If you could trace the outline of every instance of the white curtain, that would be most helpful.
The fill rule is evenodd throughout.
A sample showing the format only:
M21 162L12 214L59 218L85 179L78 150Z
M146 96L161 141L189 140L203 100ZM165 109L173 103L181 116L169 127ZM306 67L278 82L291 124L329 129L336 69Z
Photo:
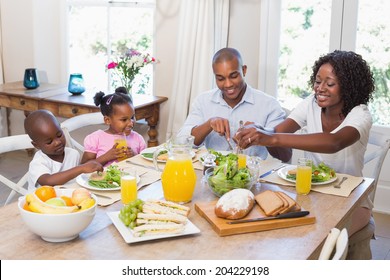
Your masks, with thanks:
M7 109L5 108L1 108L0 106L0 137L6 136L8 134L7 123ZM2 31L1 29L2 25L1 14L1 5L0 7L0 84L3 84L4 82L3 62L3 57L2 38Z
M170 111L167 129L167 139L173 134L178 132L187 117L193 99L201 92L211 89L214 85L214 81L211 68L213 54L219 49L227 46L228 38L229 14L229 0L186 0L181 2L180 17L180 24L178 40L178 50L177 54L174 78L173 89L170 100Z

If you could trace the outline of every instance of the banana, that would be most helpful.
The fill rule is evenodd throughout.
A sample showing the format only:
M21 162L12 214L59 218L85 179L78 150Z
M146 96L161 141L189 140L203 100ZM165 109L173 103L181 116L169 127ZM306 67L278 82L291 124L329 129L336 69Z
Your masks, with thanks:
M95 205L95 200L92 198L86 198L88 199L84 199L78 206L80 207L80 211L82 211L90 208Z
M48 204L39 199L34 193L32 193L26 195L26 202L28 205L30 210L33 212L45 214L65 214L75 212L79 210L81 208L78 206L57 206Z

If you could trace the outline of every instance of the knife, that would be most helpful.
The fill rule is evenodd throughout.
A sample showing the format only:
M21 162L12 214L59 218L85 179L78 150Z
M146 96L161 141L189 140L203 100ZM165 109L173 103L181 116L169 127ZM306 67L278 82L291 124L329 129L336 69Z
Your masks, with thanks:
M263 178L269 175L282 168L286 166L284 165L282 165L278 167L270 170L263 174L259 176L259 178Z
M297 212L291 212L283 214L278 215L273 217L267 217L248 219L244 220L230 221L226 223L228 224L236 224L252 222L269 220L280 219L295 218L307 216L310 212L308 211L299 211Z

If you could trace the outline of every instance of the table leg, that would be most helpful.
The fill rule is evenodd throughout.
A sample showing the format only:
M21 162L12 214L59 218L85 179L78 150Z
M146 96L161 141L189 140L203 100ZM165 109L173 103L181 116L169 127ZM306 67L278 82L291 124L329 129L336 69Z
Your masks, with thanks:
M149 127L148 134L149 138L148 141L148 147L153 147L158 146L158 139L157 141L158 132L156 128L159 118L159 105L155 105L153 108L153 112L151 117L146 118L147 123Z

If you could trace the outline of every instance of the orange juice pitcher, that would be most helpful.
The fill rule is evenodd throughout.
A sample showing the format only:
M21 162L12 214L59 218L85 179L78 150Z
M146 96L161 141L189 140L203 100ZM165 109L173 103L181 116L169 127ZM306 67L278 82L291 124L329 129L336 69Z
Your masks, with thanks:
M178 203L186 203L191 202L196 183L196 176L192 161L191 153L194 141L194 136L180 136L167 141L166 148L168 151L168 159L167 161L161 177L164 196L166 200ZM157 168L157 157L161 149L157 149L154 153L154 163Z

